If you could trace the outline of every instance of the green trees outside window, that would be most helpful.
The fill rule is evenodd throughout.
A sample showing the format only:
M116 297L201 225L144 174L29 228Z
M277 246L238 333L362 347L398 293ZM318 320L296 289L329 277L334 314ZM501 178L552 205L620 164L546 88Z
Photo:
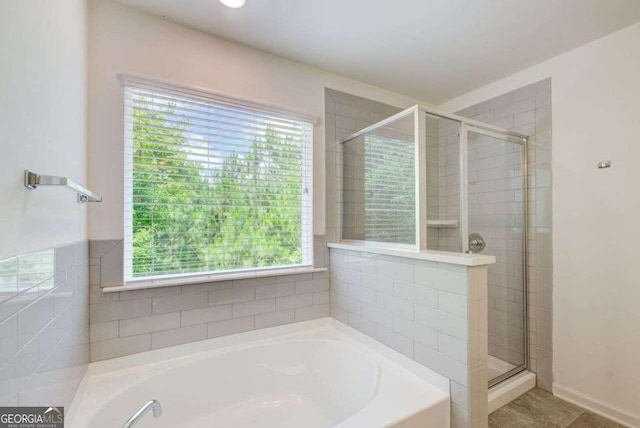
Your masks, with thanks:
M160 106L146 95L134 93L131 114L132 200L132 277L140 277L199 272L210 272L275 266L298 265L302 263L303 157L303 141L290 132L281 131L277 123L267 127L243 145L225 144L224 134L213 143L196 134L198 117L181 116L181 106L173 102L165 103ZM224 147L224 154L215 150Z

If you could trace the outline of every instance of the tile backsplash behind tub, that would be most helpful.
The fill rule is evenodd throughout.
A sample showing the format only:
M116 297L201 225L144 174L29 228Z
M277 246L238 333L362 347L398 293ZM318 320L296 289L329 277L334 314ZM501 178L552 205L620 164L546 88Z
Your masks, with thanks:
M69 406L89 363L88 242L82 242L33 252L0 260L0 406Z
M123 240L100 240L90 242L90 327L91 361L98 361L156 349L268 327L330 316L328 272L319 272L173 286L157 288L104 293L102 289L122 284Z

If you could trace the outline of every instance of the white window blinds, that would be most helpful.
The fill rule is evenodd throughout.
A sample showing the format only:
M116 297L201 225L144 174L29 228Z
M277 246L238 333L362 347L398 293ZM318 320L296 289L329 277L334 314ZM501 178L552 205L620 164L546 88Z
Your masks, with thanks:
M187 275L226 273L251 270L312 265L312 123L291 116L248 106L246 102L227 103L191 92L187 95L162 88L138 87L125 83L125 279L129 282Z

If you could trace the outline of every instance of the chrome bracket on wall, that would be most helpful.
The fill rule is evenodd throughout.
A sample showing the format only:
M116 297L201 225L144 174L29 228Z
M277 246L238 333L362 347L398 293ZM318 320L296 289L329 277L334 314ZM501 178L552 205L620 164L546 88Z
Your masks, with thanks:
M41 175L29 170L25 170L24 175L24 183L25 187L32 190L37 188L39 186L64 186L77 192L77 199L78 203L91 202L102 202L102 197L89 190L66 177L53 176L45 175Z

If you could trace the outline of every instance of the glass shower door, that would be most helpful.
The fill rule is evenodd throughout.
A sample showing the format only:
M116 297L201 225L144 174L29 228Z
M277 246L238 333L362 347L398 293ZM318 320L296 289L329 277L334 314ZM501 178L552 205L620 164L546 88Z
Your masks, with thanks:
M488 321L488 363L489 383L494 384L526 367L527 357L526 266L526 141L505 135L468 127L467 131L468 199L468 215L469 249L473 252L496 256L496 263L488 267L488 294L489 298Z

